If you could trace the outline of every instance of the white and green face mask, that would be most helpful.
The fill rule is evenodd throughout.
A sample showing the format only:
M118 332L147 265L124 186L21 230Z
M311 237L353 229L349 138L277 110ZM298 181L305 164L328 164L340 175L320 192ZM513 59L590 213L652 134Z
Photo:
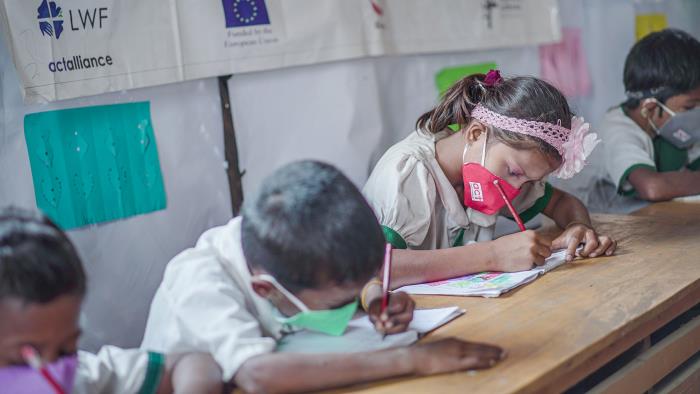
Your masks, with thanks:
M339 308L327 310L311 310L300 300L294 295L282 286L272 275L262 274L257 277L270 283L279 291L287 297L291 303L295 305L300 311L300 312L290 317L279 317L280 322L284 324L288 324L295 327L311 330L334 336L339 336L343 334L356 311L358 306L357 300Z

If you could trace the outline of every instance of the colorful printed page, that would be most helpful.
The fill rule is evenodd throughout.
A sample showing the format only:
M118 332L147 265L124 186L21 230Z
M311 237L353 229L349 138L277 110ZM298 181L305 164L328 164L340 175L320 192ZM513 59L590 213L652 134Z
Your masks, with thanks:
M382 334L377 332L367 316L360 317L351 321L345 333L341 336L330 336L305 330L284 336L278 343L276 351L280 352L309 353L353 352L370 351L410 345L417 341L421 336L445 324L462 315L465 311L457 307L415 310L413 320L406 332L390 335L383 338Z
M527 271L509 273L491 272L486 272L440 281L422 284L405 286L396 290L414 294L439 295L471 296L496 297L517 287L523 285L532 281L540 275L550 271L566 263L565 250L561 250L553 253L546 261L544 265Z

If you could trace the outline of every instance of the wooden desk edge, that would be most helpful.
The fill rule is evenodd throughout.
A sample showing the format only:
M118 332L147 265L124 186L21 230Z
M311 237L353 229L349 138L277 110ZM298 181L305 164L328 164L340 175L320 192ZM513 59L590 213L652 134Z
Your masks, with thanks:
M555 366L543 374L522 382L523 384L512 392L523 393L557 393L568 389L647 337L657 330L697 304L700 299L700 277L698 279L659 304L655 307L646 311L627 323L621 328L616 329L570 358ZM389 385L398 390L406 387L392 386L396 384L405 385L418 377L404 377L387 381L356 385L342 388L335 392L353 392L373 389ZM642 213L634 216L643 216L665 221L678 221L677 217L656 214L648 215ZM546 224L538 230L549 236L555 236L562 230ZM616 216L629 217L628 215L593 214L592 218L594 222L610 220Z
M548 372L547 376L551 378L555 374L551 384L539 384L535 382L521 392L561 392L569 388L600 368L610 361L650 335L657 330L697 304L700 299L700 279L677 294L646 313L635 322L626 325L631 330L613 333L601 341L598 346L591 346L591 355L584 357L583 361L579 363L569 361ZM576 357L581 359L583 354Z

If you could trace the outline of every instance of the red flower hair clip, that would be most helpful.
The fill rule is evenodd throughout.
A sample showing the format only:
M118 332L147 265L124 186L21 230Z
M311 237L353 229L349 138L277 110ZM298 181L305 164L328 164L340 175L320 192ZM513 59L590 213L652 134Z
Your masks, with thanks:
M484 80L484 84L489 87L493 87L496 86L502 82L503 82L503 79L499 71L491 69L486 75L486 76Z

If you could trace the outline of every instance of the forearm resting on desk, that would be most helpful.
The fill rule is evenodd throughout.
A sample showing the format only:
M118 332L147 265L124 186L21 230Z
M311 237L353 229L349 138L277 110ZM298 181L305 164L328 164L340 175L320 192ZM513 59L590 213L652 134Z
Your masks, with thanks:
M412 374L414 370L410 348L398 348L370 353L366 352L350 354L306 354L274 353L257 356L245 362L236 374L234 378L236 386L249 393L290 393L314 391L326 388L332 388L357 383L362 383L386 378Z
M390 287L395 288L411 284L428 282L465 275L471 273L491 270L492 257L489 242L483 242L457 247L433 250L423 250L397 249L393 250L392 282Z
M669 200L678 197L700 194L700 172L688 171L657 172L646 168L638 168L630 173L628 179L636 191L638 196L642 199L655 202Z
M448 338L412 346L377 351L342 354L307 354L275 353L257 356L245 362L234 377L235 384L246 392L284 393L307 392L369 382L389 378L411 375L423 376L464 370L489 368L505 357L505 353L500 347L487 344L468 342L453 338Z

